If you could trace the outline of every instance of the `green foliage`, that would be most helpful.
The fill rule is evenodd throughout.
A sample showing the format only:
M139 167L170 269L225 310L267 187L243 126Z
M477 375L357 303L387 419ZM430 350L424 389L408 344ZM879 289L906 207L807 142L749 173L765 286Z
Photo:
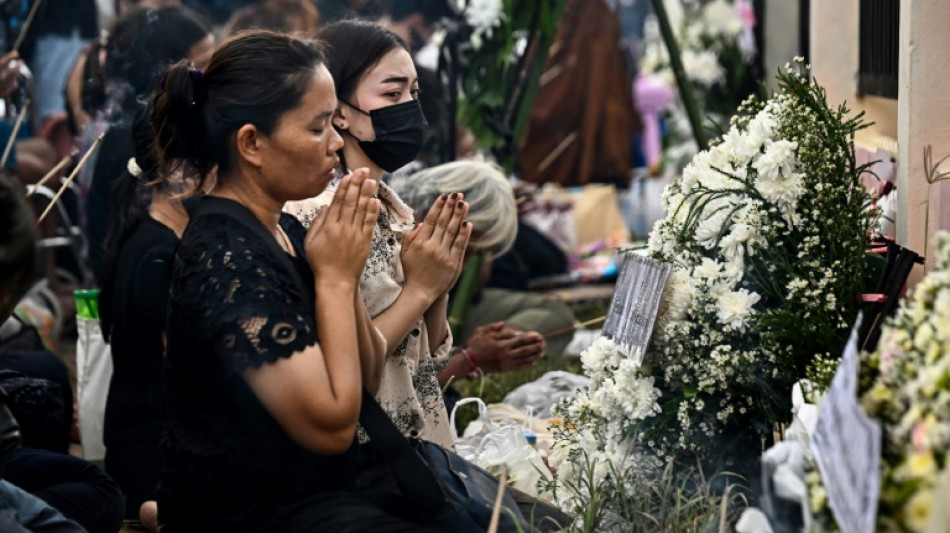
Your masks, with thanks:
M514 146L523 134L538 85L538 80L548 57L548 50L556 34L565 6L565 0L503 0L504 16L489 36L476 38L460 47L461 61L459 123L472 132L479 147L494 153L501 163L510 170ZM519 49L519 40L524 50Z

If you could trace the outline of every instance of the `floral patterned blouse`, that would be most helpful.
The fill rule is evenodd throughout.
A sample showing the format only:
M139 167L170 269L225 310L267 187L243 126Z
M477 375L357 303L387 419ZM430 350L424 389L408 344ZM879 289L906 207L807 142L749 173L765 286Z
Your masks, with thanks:
M452 343L451 333L439 346L429 347L427 326L420 316L410 333L387 359L376 398L397 426L405 435L418 437L451 449L453 444L449 428L449 420L437 376L447 363ZM400 258L403 237L415 227L413 212L388 185L380 183L378 193L382 206L374 233L367 263L362 274L360 287L364 301L371 316L376 317L390 307L399 295L405 283L405 277ZM320 211L331 202L337 187L336 181L320 195L311 199L287 203L284 209L308 227ZM361 430L361 440L366 440Z

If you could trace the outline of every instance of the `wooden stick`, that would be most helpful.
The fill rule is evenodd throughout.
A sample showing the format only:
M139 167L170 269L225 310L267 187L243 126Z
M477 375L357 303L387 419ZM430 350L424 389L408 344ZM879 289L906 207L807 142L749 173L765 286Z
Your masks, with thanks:
M604 315L581 323L546 333L542 336L545 338L549 338L558 335L571 332L582 328L604 322L608 316Z
M26 36L40 5L42 4L43 0L35 0L35 1L19 33L12 50L14 52L18 51Z
M502 502L506 487L508 474L507 466L503 466L502 473L499 480L499 487L487 533L497 533L499 525Z
M92 154L97 148L101 142L105 134L104 132L92 144L67 179L60 188L57 193L43 212L38 219L36 223L37 227L42 222L65 191L68 186L77 175Z
M15 143L18 132L21 127L24 120L28 113L30 104L30 100L27 100L24 105L15 123L10 137L8 140L1 158L0 159L0 169L5 169L7 161Z
M74 149L70 154L66 156L52 169L26 193L26 197L28 198L33 195L36 191L48 181L59 174L68 164L72 162L73 157L78 154L78 151Z

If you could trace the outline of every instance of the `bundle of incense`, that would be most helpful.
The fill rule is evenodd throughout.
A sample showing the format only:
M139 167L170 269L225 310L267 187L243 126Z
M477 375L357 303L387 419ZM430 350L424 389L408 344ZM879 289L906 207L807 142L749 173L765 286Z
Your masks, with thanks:
M34 194L41 186L45 185L48 181L57 176L71 163L74 157L78 154L78 150L74 149L70 154L66 156L52 169L40 180L31 188L27 192L25 196L28 198Z
M2 155L0 158L0 169L4 169L17 139L17 135L21 127L24 120L28 113L30 104L30 100L27 100L20 112L15 123Z
M18 51L22 45L29 30L35 16L43 0L35 0L35 1L19 33L12 50L14 52Z
M36 225L38 226L45 218L49 213L73 180L88 160L91 155L99 146L105 134L103 133L95 140L69 176L64 182L49 204L37 220Z
M549 332L544 334L543 337L547 338L571 332L604 322L608 316L603 316L588 320L584 322Z

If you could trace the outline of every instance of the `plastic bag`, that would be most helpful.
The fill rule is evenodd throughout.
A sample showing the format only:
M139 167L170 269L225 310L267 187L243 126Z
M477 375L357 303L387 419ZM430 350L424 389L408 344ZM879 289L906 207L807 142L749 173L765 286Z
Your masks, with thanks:
M103 436L104 413L113 367L110 348L103 338L98 318L77 317L77 325L79 332L77 348L77 387L78 419L84 459L88 461L99 461L104 459L105 451Z
M585 376L564 371L549 371L536 380L522 385L508 393L502 402L523 411L535 413L541 419L551 418L550 409L562 398L575 395L576 390L588 387L589 379Z
M541 479L551 481L551 475L539 452L529 444L523 427L515 421L506 420L495 426L489 418L487 407L483 401L477 398L466 398L457 403L451 414L450 425L457 453L462 457L484 468L497 477L505 466L508 470L508 484L532 496L551 499L550 494L538 492L538 484ZM477 403L479 408L479 418L471 423L460 438L455 429L455 418L458 407L469 403Z

